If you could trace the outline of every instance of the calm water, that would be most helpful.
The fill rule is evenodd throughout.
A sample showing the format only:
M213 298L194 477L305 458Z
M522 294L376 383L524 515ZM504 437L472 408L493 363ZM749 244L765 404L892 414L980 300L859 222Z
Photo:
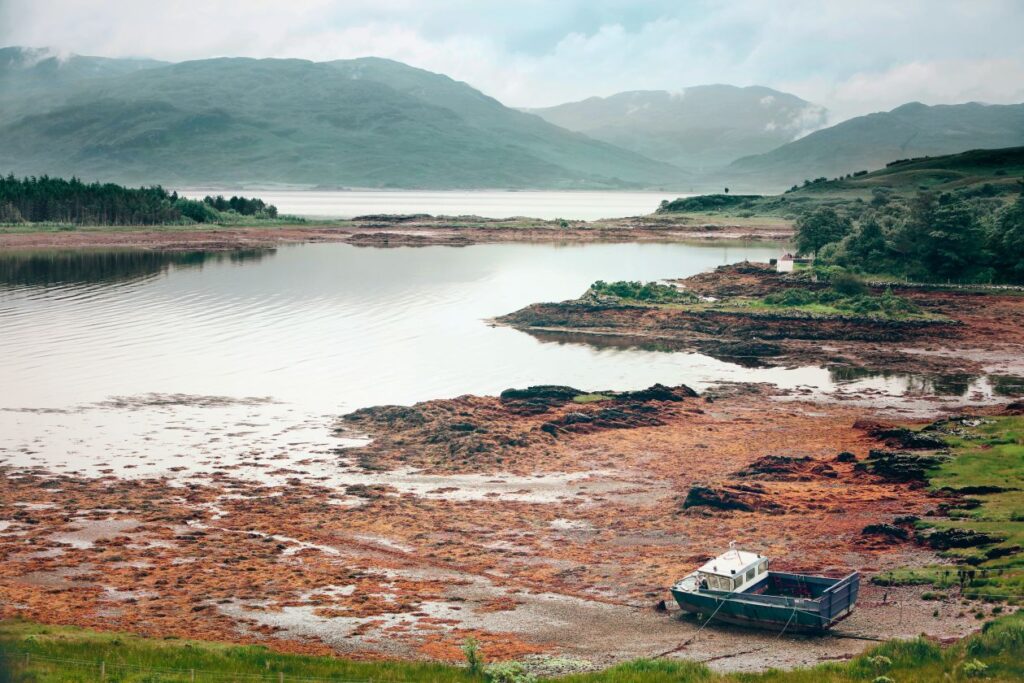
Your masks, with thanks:
M180 193L192 197L221 194L228 196L232 194L255 195L276 206L282 213L315 218L350 218L361 215L387 213L391 214L474 215L493 218L524 216L547 219L559 218L589 220L651 214L663 200L684 196L673 192L503 191L334 191L268 190L228 190L184 189Z
M698 389L722 380L761 381L822 392L869 386L885 392L914 391L910 378L835 377L822 368L750 369L701 355L545 342L517 330L490 326L486 320L533 302L575 298L595 279L654 279L683 276L744 259L763 261L780 253L777 245L483 245L464 248L368 249L339 244L313 244L231 254L108 252L0 256L0 462L73 470L105 464L134 468L140 473L165 471L175 459L214 467L239 454L276 452L300 460L305 450L328 452L333 416L367 405L402 403L546 383L566 384L587 389L640 389L656 382L690 384ZM965 391L991 391L974 380L965 379Z

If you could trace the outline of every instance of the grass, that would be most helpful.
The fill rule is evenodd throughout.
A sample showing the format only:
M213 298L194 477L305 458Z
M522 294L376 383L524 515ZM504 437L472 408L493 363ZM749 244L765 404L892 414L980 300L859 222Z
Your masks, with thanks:
M12 683L90 682L99 680L99 661L106 662L106 681L126 683L190 681L190 670L196 670L196 680L258 680L277 681L282 672L286 680L321 679L340 681L372 680L376 682L433 681L440 683L458 683L477 680L463 669L441 664L394 661L365 662L325 657L315 657L275 653L262 646L242 646L174 639L149 639L125 633L103 632L60 626L48 626L22 621L0 621L0 648L18 651ZM51 659L86 662L82 664L46 661ZM24 664L24 653L29 653L29 665Z
M607 395L596 393L592 393L588 394L582 394L574 397L573 401L576 403L585 404L609 400L611 398Z
M945 437L953 457L928 474L931 487L960 493L969 503L949 510L948 518L923 520L917 523L920 531L957 529L989 534L998 541L980 546L948 549L943 555L976 572L964 590L965 596L992 601L1005 601L1013 604L1024 601L1024 464L1024 416L1004 416L984 419L975 424L951 423L955 427L947 430ZM949 577L949 567L927 567L920 569L906 569L882 574L875 580L897 584L929 584L942 589L957 584L956 571Z
M190 670L196 670L195 681L278 681L281 673L286 681L313 680L436 683L485 681L485 677L473 676L463 667L441 664L392 661L359 662L334 658L279 654L260 646L241 646L173 639L148 639L122 633L109 633L13 620L0 622L0 647L9 653L7 675L0 665L0 683L25 683L90 682L99 680L99 661L106 662L106 680L115 683L144 683L190 681ZM969 681L967 672L981 662L988 682L1018 681L1024 679L1024 613L1003 616L986 624L981 632L945 649L925 638L886 642L849 661L787 671L771 670L759 673L716 674L700 663L676 660L635 660L602 671L564 676L552 680L562 683L848 683L873 680L884 675L898 682ZM83 664L50 660L74 660Z

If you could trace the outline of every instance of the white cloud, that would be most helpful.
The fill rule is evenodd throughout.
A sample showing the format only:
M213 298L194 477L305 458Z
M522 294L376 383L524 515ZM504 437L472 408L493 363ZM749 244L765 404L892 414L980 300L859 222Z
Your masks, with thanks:
M761 84L787 91L828 107L836 119L892 107L913 99L931 103L968 101L1009 102L1024 99L1024 4L1014 0L905 0L899 3L795 0L779 3L762 0L706 1L686 4L661 0L567 0L556 3L528 0L502 3L466 0L361 0L333 1L209 0L198 1L88 0L0 0L0 43L53 47L63 51L110 56L145 56L173 60L221 56L294 57L323 60L373 55L395 59L461 79L512 106L542 106L625 90L648 89L679 91L686 86L706 83Z

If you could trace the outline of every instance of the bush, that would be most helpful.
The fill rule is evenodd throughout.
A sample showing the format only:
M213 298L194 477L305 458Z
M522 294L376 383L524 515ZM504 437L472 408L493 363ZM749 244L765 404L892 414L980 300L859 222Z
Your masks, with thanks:
M536 683L537 679L533 674L529 673L521 663L515 662L503 662L488 666L485 671L485 676L488 683Z
M800 306L818 303L818 298L815 293L805 289L793 288L771 293L764 297L765 303L775 306Z
M589 289L596 294L651 303L678 303L695 301L697 297L691 293L683 291L671 286L654 282L644 283L636 281L620 281L608 283L601 281L596 281Z
M473 638L466 638L461 647L463 653L467 664L468 671L473 675L478 675L483 671L484 658L480 652L478 642Z
M984 663L977 659L976 659L963 663L962 670L965 676L969 678L979 678L985 676L989 667Z
M830 278L830 284L833 290L842 295L847 296L859 296L867 293L868 289L863 280L854 274L847 271L837 271L832 274Z

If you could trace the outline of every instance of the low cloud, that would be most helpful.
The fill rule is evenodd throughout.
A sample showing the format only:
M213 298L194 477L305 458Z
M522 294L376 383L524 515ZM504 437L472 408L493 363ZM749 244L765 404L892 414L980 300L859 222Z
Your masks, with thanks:
M113 57L143 56L174 61L219 56L290 57L325 60L372 55L391 58L460 79L512 106L543 106L626 90L661 89L676 92L687 86L707 83L760 84L787 91L830 109L833 121L918 100L931 104L977 100L996 103L1024 101L1024 4L1011 0L906 0L900 3L793 0L784 4L745 0L680 3L664 1L570 0L552 5L535 0L512 3L460 0L369 0L278 2L267 0L206 0L202 2L147 2L140 0L0 0L0 44L16 44ZM816 124L800 121L801 130Z

